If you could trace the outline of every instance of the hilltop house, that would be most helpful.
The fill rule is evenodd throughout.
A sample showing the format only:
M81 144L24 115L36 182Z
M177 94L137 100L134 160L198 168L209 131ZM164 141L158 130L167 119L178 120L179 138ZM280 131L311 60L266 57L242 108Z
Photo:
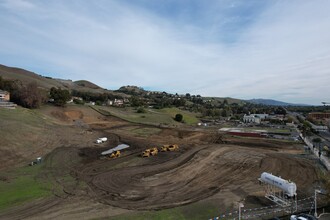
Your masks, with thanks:
M0 90L0 101L6 101L6 102L10 101L10 93L6 91Z

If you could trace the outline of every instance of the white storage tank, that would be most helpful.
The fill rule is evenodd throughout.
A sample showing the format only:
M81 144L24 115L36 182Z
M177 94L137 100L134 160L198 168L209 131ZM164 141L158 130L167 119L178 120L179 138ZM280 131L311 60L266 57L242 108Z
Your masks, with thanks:
M296 192L297 188L295 183L293 182L288 181L279 177L278 177L266 172L263 172L261 175L260 180L263 182L267 183L283 190L288 197L294 197L297 195Z

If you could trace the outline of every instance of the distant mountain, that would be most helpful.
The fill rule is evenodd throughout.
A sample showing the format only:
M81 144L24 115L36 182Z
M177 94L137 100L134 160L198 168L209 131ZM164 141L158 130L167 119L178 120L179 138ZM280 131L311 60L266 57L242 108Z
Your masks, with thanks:
M252 99L250 100L246 100L246 102L254 103L255 104L259 104L275 106L307 106L307 104L298 104L288 103L280 101L269 99Z

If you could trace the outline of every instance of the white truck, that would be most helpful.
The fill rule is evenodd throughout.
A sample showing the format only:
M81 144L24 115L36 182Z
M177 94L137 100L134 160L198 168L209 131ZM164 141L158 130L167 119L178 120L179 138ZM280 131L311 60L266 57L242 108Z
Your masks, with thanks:
M102 138L98 138L96 141L97 144L103 143L107 141L107 138L105 137L100 137Z

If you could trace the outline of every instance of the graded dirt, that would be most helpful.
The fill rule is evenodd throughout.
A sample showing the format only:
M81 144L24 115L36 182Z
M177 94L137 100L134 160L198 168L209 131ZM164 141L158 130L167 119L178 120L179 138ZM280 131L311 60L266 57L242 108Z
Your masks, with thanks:
M266 139L244 138L231 137L213 130L205 130L194 128L168 128L130 123L114 117L105 117L89 108L70 107L65 109L59 108L48 108L40 111L47 118L62 127L49 136L55 135L60 140L55 143L51 142L48 147L49 153L45 158L43 170L40 174L39 179L50 179L53 184L53 196L18 207L14 207L1 214L0 218L15 219L23 218L38 219L77 219L82 218L86 219L113 216L143 210L159 210L203 202L211 203L222 209L232 208L235 202L244 199L252 206L263 206L263 188L259 185L257 180L262 172L268 172L296 182L298 189L298 195L302 197L310 195L313 191L313 187L318 181L318 170L314 161L301 155L302 145ZM155 156L144 158L140 156L142 151L150 147L159 147L165 144L179 144L179 151L169 152L160 152ZM100 159L100 153L121 143L129 144L130 148L122 151L121 157L114 159ZM140 135L134 131L147 128L156 130L146 136ZM100 146L94 143L96 137L107 136L108 141ZM71 139L69 135L79 131L81 135Z

